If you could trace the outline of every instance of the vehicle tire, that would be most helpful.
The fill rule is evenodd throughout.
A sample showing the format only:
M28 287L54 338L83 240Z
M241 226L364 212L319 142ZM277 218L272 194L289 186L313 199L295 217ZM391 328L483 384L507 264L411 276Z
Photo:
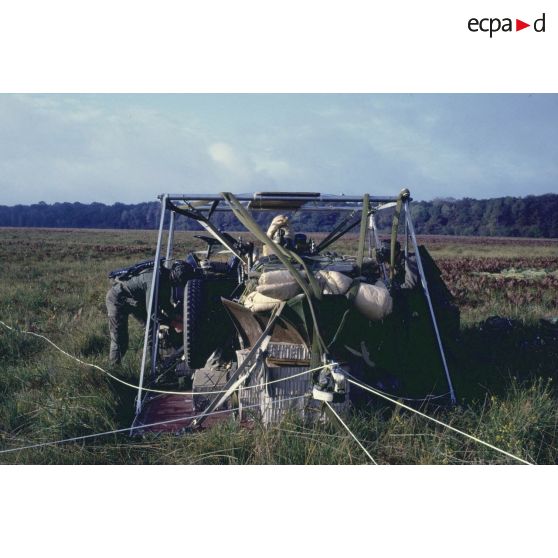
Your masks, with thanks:
M184 353L186 362L189 368L194 369L203 368L211 355L216 349L223 348L234 336L235 331L233 323L228 316L221 301L222 297L228 297L237 284L235 279L190 279L186 285L184 295Z
M184 299L184 354L186 363L189 368L194 369L202 368L205 364L212 351L211 336L206 334L205 330L206 320L207 316L204 315L205 299L206 299L204 281L199 279L189 280L185 288Z

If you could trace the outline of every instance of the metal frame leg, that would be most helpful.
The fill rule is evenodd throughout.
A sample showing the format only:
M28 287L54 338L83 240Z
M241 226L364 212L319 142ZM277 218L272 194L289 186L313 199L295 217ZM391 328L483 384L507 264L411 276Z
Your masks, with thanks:
M375 248L379 251L381 247L381 243L379 237L374 213L372 213L369 218L369 225L374 237ZM389 286L389 276L384 263L382 263L380 267L381 267L384 281Z
M167 207L167 197L166 195L161 198L161 210L158 237L156 252L155 256L152 281L149 300L144 338L144 344L136 404L136 415L140 413L142 408L142 397L143 385L147 361L147 354L149 342L149 336L150 330L153 330L151 367L153 372L154 363L156 363L157 327L158 287L159 283L160 267L159 263L161 256L163 234L165 218Z
M415 253L416 260L421 282L427 301L428 306L432 321L433 327L435 334L450 393L451 402L454 404L457 402L455 393L449 371L442 342L429 291L426 278L424 271L412 220L408 211L408 202L406 202L405 220L406 220L411 239Z
M168 265L169 260L172 258L173 254L174 241L175 221L175 213L171 210L170 217L169 230L168 235L166 255L165 259L165 263Z

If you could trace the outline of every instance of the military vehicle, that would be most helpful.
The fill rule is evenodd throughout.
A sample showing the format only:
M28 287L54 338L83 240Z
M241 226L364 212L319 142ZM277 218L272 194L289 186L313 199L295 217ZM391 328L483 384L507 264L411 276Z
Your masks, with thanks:
M206 427L218 420L260 421L271 425L290 412L308 421L323 420L325 408L341 414L353 406L367 405L366 395L348 384L350 377L397 397L423 400L432 398L454 404L456 399L444 346L459 330L459 313L435 265L424 246L418 246L410 211L412 198L406 188L394 197L330 195L313 192L262 192L238 195L227 193L216 195L162 194L158 238L153 262L159 262L154 272L136 404L134 433L187 430ZM168 266L183 258L192 266L192 277L172 295L177 314L166 321L157 314L160 266ZM204 233L195 236L206 244L204 251L193 251L178 258L174 252L174 233L178 219L190 219L200 226ZM338 220L327 234L312 235L312 231L293 230L294 221L300 229L311 212L328 212ZM217 226L219 212L231 212L237 225L226 232ZM387 236L378 231L378 217L393 214ZM261 228L262 212L270 228ZM343 237L342 254L336 248Z

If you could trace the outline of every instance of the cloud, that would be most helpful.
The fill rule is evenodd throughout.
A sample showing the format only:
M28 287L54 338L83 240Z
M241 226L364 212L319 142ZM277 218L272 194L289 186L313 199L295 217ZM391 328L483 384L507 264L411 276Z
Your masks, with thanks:
M158 111L132 106L114 108L89 99L68 99L63 96L47 97L1 95L0 101L0 175L3 187L0 203L27 203L37 201L74 201L135 202L153 199L162 191L179 190L207 188L213 182L210 160L205 151L205 139L181 121L174 121Z
M235 187L246 190L252 188L259 189L263 188L278 187L287 179L292 179L295 174L290 163L286 160L274 158L264 148L263 153L256 147L248 148L241 156L232 145L225 142L216 142L209 145L208 152L211 158L224 173L220 179L230 187Z
M218 142L210 145L208 151L213 161L217 163L229 171L242 177L246 177L248 173L248 169L245 163L239 159L233 148L229 144L222 142Z
M276 179L281 179L287 177L291 177L293 174L293 170L290 163L284 160L263 158L255 162L255 170L260 173L267 174Z
M277 188L281 190L391 194L408 185L416 198L512 195L558 191L558 96L452 95L9 95L0 95L0 204L66 201L136 202L155 199L157 194L166 191L194 192L243 191Z
M432 95L402 96L381 95L369 97L366 102L356 103L343 109L322 114L323 118L331 124L332 134L367 146L366 156L373 166L376 177L409 186L423 198L450 195L457 197L472 196L480 197L529 194L558 191L558 96L542 96L535 98L525 95ZM340 168L350 168L349 150L340 151Z

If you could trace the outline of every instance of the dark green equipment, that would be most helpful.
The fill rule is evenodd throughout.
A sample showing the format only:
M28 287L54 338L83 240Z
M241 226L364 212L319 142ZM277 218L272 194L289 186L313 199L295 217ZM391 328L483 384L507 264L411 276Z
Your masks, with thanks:
M197 236L207 243L207 251L189 253L185 259L193 270L174 305L183 312L179 327L161 323L156 311L161 294L159 268L155 269L147 313L148 321L136 408L138 417L149 398L145 391L154 388L163 376L191 377L195 391L197 385L210 386L212 377L218 378L219 388L212 399L204 394L202 415L193 422L199 427L211 413L236 401L239 409L256 408L260 418L270 423L294 406L284 403L298 395L307 397L305 405L293 407L305 415L316 410L316 402L332 402L341 411L348 405L363 404L363 397L350 392L346 379L351 377L397 397L423 400L435 397L441 404L457 402L445 350L459 332L459 313L435 263L424 247L418 245L410 213L411 194L405 189L397 196L332 196L316 193L263 192L241 195L226 193L214 195L161 194L161 216L155 260L170 268L173 264L174 227L176 218L192 219L204 228L206 234ZM342 216L329 234L315 242L310 231L299 230L293 235L288 227L289 216L315 211L330 211ZM247 229L246 239L219 230L211 220L219 211L230 211L239 222L234 230ZM375 218L382 211L393 211L391 231L381 236ZM253 215L264 211L278 224L268 236ZM165 257L161 256L167 212L170 216ZM343 254L331 250L344 235ZM305 370L312 370L307 381L290 379L303 376ZM281 381L284 389L267 387Z

